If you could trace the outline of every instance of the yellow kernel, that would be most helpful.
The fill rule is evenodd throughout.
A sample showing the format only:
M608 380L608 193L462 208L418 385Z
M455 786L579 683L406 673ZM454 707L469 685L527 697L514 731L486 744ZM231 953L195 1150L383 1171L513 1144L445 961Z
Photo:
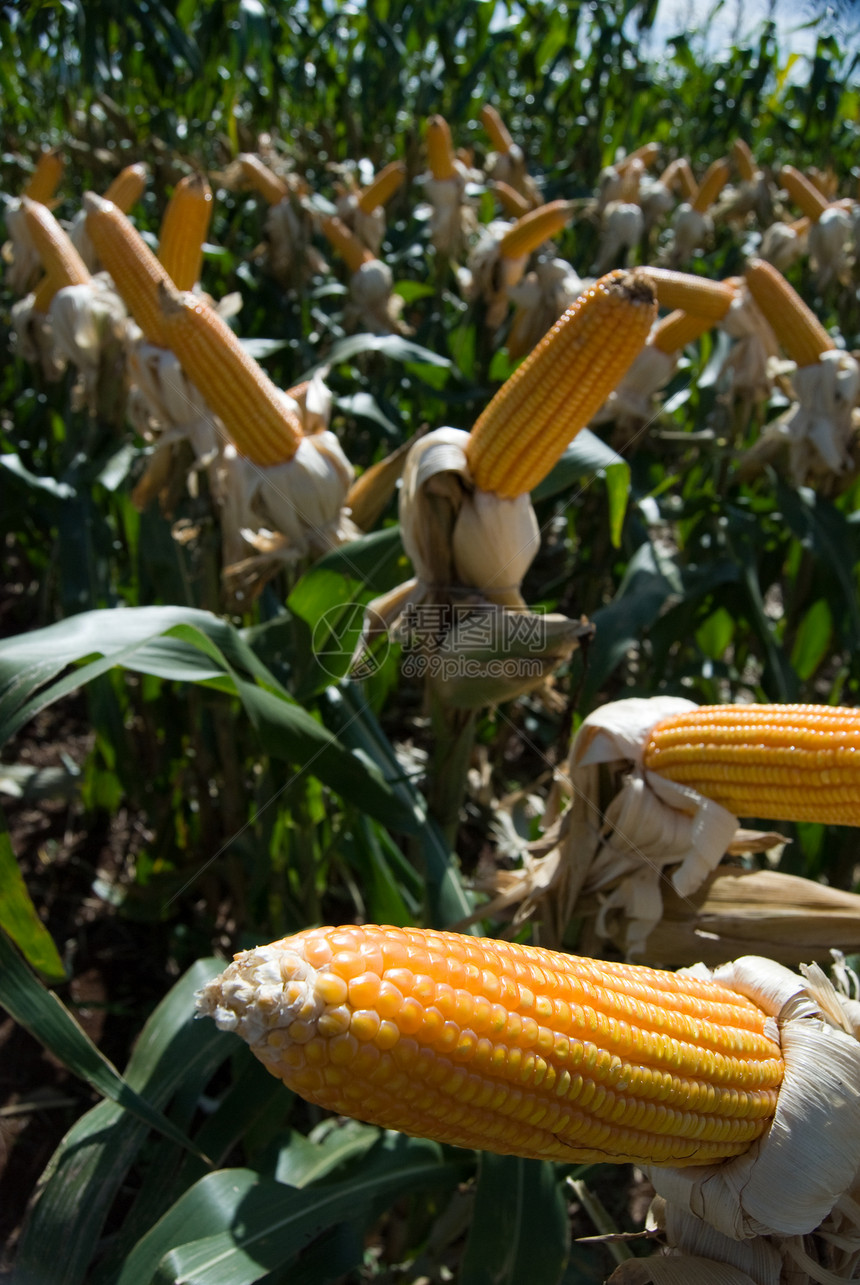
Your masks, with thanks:
M350 1032L360 1041L365 1042L373 1040L379 1030L380 1018L374 1010L359 1010L353 1011L350 1022Z
M365 972L366 968L365 960L356 951L345 949L339 951L329 965L331 970L343 978L349 980Z
M397 1018L401 1033L409 1035L415 1034L421 1028L424 1018L424 1008L414 997L408 996L403 1002Z
M373 1041L379 1049L388 1050L394 1047L397 1043L400 1037L400 1033L395 1023L387 1019L383 1019L380 1024L379 1029Z
M308 961L314 968L320 968L330 961L333 952L329 941L323 936L316 937L310 936L305 941L305 953Z
M359 1046L356 1037L351 1034L345 1033L330 1040L330 1059L334 1063L346 1066L352 1063L358 1052Z
M319 998L327 1005L338 1005L344 1003L348 994L348 986L343 978L333 973L321 973L316 980L316 992Z
M376 1010L378 1006L378 1000L381 984L380 977L372 972L364 972L350 979L348 988L350 1004L357 1009L371 1009Z
M290 1024L289 1031L290 1040L296 1044L307 1044L314 1036L316 1032L316 1023L298 1020L295 1020Z
M327 1064L328 1060L328 1049L327 1042L323 1039L315 1038L305 1045L305 1052L307 1064L317 1067Z
M350 1011L345 1005L341 1005L336 1008L327 1009L320 1017L317 1024L320 1034L329 1039L344 1033L349 1029L350 1021Z

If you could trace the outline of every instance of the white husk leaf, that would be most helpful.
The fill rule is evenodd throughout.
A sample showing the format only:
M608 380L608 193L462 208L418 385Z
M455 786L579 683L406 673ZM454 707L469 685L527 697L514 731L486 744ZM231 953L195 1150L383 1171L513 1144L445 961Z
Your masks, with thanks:
M789 474L794 486L811 485L823 479L852 472L855 467L853 448L856 436L852 413L860 391L860 367L851 355L839 350L822 352L819 362L804 367L780 366L781 370L793 371L791 381L798 400L790 409L767 427L754 450L765 454L787 442L789 451Z
M702 1258L685 1255L674 1256L657 1256L646 1259L631 1259L617 1268L607 1280L606 1285L769 1285L732 1266Z
M744 284L736 293L726 314L719 325L735 341L724 363L723 372L730 373L733 390L747 393L755 398L763 398L769 395L772 383L768 362L779 354L778 344L771 328Z
M816 286L819 291L825 290L832 282L837 281L847 284L851 280L852 257L852 221L848 212L838 206L832 205L825 210L817 221L811 224L808 233L808 245L811 265L816 273Z
M129 401L129 415L139 432L150 439L155 438L163 445L189 440L198 466L205 466L212 462L221 447L228 441L226 430L210 409L195 385L186 376L177 357L170 351L149 343L138 330L128 349L128 367L133 386Z
M614 420L627 429L651 420L655 413L654 397L669 382L677 367L678 353L668 354L649 343L640 350L629 370L591 421L593 426Z
M631 202L612 201L604 209L601 238L596 262L593 269L594 273L599 276L618 264L640 240L644 229L644 218L640 206Z
M269 243L271 271L287 287L302 285L313 276L325 270L325 261L310 241L310 220L306 210L291 195L269 207L266 214L265 229Z
M679 266L687 262L692 256L695 250L703 246L713 233L713 222L709 215L701 213L685 202L677 207L672 223L672 238L665 254L670 266Z
M570 264L561 259L543 257L538 259L534 269L528 273L514 286L509 289L509 298L517 306L508 335L507 346L510 356L516 358L529 352L573 302L588 288L589 282L580 279Z
M485 167L487 177L495 181L505 182L527 200L532 208L539 206L542 201L539 185L527 172L525 157L520 147L515 143L504 153L491 152L486 158Z
M55 351L54 338L49 316L33 309L34 296L31 292L11 306L12 349L23 360L40 365L45 380L52 382L60 379L68 362Z
M528 254L508 259L499 254L499 243L502 236L510 230L511 224L503 221L495 221L482 229L477 243L470 252L467 267L469 285L465 295L471 302L482 298L486 307L485 324L493 331L504 321L508 309L509 292L521 279L528 261Z
M6 225L10 240L2 245L2 258L7 267L4 275L6 286L11 293L18 296L27 294L36 283L41 273L41 258L32 241L21 202L16 198L7 202L4 214Z
M798 233L796 229L784 222L776 222L767 227L763 234L758 252L761 258L769 262L781 272L785 273L807 250L807 235Z
M431 208L430 229L430 238L435 250L444 257L459 258L467 236L475 224L474 212L465 200L467 172L461 162L454 160L455 174L449 179L436 179L428 174L424 182L424 189Z
M639 201L643 214L645 230L649 230L663 218L673 207L675 198L672 193L661 180L645 174L640 182Z
M350 304L345 312L345 325L348 330L356 329L359 325L368 332L380 335L405 332L399 318L404 303L401 297L392 295L393 276L388 265L375 258L363 264L350 278Z
M94 415L99 410L100 390L103 416L117 422L122 419L125 408L125 387L123 377L126 322L126 309L107 276L96 276L88 283L66 287L58 291L51 303L49 312L57 357L71 361L81 374L81 387L79 395ZM106 394L112 404L106 406Z

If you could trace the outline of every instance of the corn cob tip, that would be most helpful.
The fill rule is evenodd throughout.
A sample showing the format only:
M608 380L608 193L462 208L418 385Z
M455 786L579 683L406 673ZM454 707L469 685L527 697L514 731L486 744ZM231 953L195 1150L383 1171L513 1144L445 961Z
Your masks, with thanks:
M113 203L94 192L91 191L84 193L82 203L84 211L88 214L108 213L113 207Z

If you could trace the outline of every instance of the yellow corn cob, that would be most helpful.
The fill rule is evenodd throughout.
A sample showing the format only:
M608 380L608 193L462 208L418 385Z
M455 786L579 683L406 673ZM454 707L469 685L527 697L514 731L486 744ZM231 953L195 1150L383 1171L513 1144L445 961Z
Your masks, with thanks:
M44 275L34 288L32 306L34 312L47 315L51 302L61 286L51 275Z
M787 355L801 367L818 363L822 352L834 350L835 344L816 317L781 273L767 261L751 260L747 266L745 276L751 294Z
M574 302L498 392L476 422L465 450L477 487L508 499L529 492L550 470L575 435L598 410L643 347L657 310L654 287L645 270L616 270L604 276Z
M358 207L366 214L370 214L378 208L386 204L403 183L406 172L406 165L401 161L392 161L378 172L372 181L358 196Z
M805 215L800 218L793 221L788 225L798 236L802 236L808 233L812 221Z
M591 960L534 947L415 928L348 927L312 929L242 955L198 995L199 1008L244 1037L267 1069L303 1097L327 1109L408 1133L468 1148L576 1163L605 1162L685 1166L709 1163L744 1153L772 1119L784 1069L779 1046L766 1030L766 1015L750 1000L711 981L632 965Z
M834 172L830 169L823 171L815 167L811 167L806 171L806 176L809 182L825 197L828 202L834 202L838 189L838 179Z
M618 173L623 174L635 160L642 163L643 169L649 168L660 154L660 144L652 141L642 145L615 162L614 167Z
M294 412L285 405L283 396L254 359L249 356L234 333L215 311L191 293L177 291L169 282L158 290L164 340L178 358L186 375L195 385L211 409L222 421L238 452L258 465L268 467L285 462L295 454L302 437L301 424Z
M716 281L700 276L667 269L649 267L648 272L656 286L659 305L664 307L680 309L714 321L723 320L737 292L725 281Z
M753 181L758 171L753 154L744 139L736 139L732 145L732 156L740 178L744 181Z
M439 180L450 180L455 174L453 149L450 130L446 120L441 115L434 115L428 120L426 138L428 161L433 178Z
M62 178L65 166L64 159L55 148L42 152L36 164L34 172L24 187L22 195L36 202L47 203L53 196Z
M289 195L289 188L285 181L268 168L255 154L244 153L238 157L242 174L251 189L264 198L268 204L275 205Z
M712 163L708 169L691 204L699 213L705 213L716 199L730 177L731 169L729 161L725 158L720 158Z
M53 287L48 303L57 290L66 286L87 283L90 279L90 273L69 237L45 204L23 197L22 202L26 224L33 243L40 256L47 279ZM47 285L43 282L38 286L40 303L44 304Z
M503 181L496 180L493 185L505 213L517 220L529 212L530 208L529 201L508 184Z
M682 157L677 159L677 179L684 199L689 202L693 202L696 198L699 190L699 186L696 180L688 160Z
M490 104L484 104L481 110L481 121L494 148L498 153L507 154L513 144L513 139L496 108Z
M145 188L148 176L147 166L141 163L137 163L125 167L112 181L104 193L104 199L110 201L126 214L140 198Z
M503 258L514 259L527 255L561 231L570 220L574 212L574 203L564 200L557 200L532 210L518 219L499 240L499 253Z
M190 290L199 281L203 254L203 247L209 228L213 206L213 199L210 185L204 176L197 174L184 177L177 184L165 211L160 230L158 258L178 290Z
M828 201L816 187L798 170L793 166L789 165L782 168L779 175L779 182L786 190L795 203L812 222L817 222L828 205Z
M321 228L328 241L343 259L352 273L357 272L364 263L371 261L374 257L373 253L348 229L341 219L335 216L321 218Z
M715 320L676 309L654 327L648 340L649 344L670 355L693 343L714 325Z
M788 821L815 821L826 824L860 825L860 710L816 705L739 705L703 707L665 718L652 729L644 756L645 767L679 783L687 784L739 816Z
M92 193L84 195L84 208L87 212L86 229L100 260L112 278L118 293L148 341L157 346L166 347L158 301L158 284L170 284L170 277L127 218L115 205Z

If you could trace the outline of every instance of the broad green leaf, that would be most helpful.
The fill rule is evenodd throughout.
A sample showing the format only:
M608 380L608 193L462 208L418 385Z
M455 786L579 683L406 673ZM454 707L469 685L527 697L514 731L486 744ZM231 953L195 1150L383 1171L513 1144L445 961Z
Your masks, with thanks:
M327 356L326 361L305 374L302 378L307 379L323 365L334 367L349 361L356 356L365 352L378 352L392 359L407 363L415 363L449 369L453 366L450 360L412 341L393 334L381 336L363 332L336 342Z
M566 1262L570 1241L567 1211L556 1166L549 1162L481 1152L479 1157L478 1176L474 1212L459 1277L460 1285L517 1285L529 1281L552 1285L560 1280Z
M48 981L61 982L66 981L66 971L50 934L40 919L27 889L12 848L11 840L3 813L0 811L0 928L18 947L30 965L39 971Z
M802 681L808 681L818 668L827 654L831 643L833 628L832 614L826 599L819 599L806 610L797 632L791 654L791 663Z
M629 479L629 467L620 455L587 428L582 428L550 472L532 492L532 499L538 502L573 487L585 477L603 473L615 466L621 466L617 476L626 475ZM617 486L617 481L611 484Z
M56 1150L41 1179L39 1197L29 1211L16 1256L16 1285L88 1285L91 1275L90 1267L106 1216L148 1134L148 1126L117 1103L105 1101L85 1114L73 1125ZM238 1041L218 1030L214 1023L194 1019L194 993L224 967L223 960L199 960L171 989L146 1022L125 1070L125 1083L157 1113L181 1087L196 1080L205 1083Z
M378 1140L381 1132L378 1128L353 1120L348 1120L334 1127L335 1121L324 1121L326 1128L318 1140L293 1131L287 1144L280 1149L274 1175L277 1181L296 1188L304 1188L329 1175L347 1161L363 1157Z

